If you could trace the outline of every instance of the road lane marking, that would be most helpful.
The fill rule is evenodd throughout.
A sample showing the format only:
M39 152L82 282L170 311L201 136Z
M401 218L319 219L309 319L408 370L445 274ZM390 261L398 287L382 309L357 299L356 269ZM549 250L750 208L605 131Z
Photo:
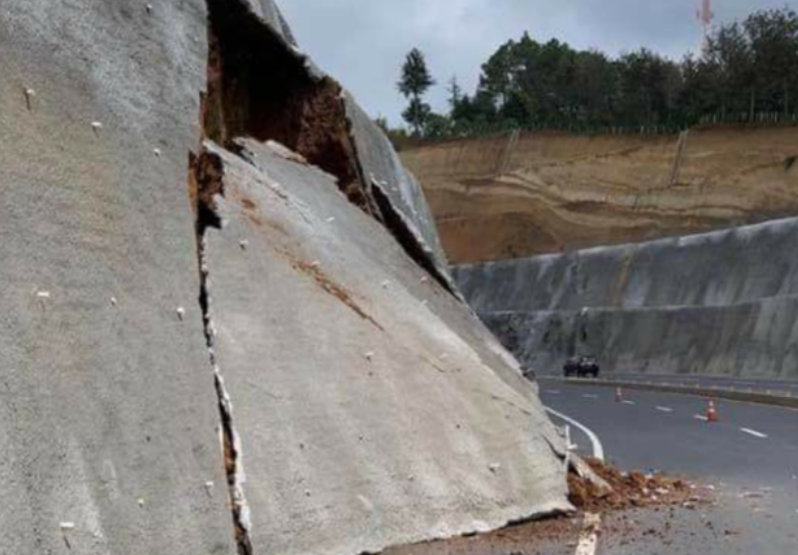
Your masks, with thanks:
M600 531L601 519L600 514L586 513L584 517L583 529L578 542L575 555L595 555L598 547L598 536ZM592 445L594 459L595 458L603 462L605 459L603 446L597 435L586 426L575 420L563 414L548 407L544 409L550 414L581 430L589 439Z
M740 432L741 431L752 436L762 439L766 439L769 437L765 434L748 428L740 428Z
M604 450L601 442L594 432L584 425L573 419L546 406L545 410L552 415L581 430L589 439L591 443L593 451L593 457L601 461L604 461Z
M700 420L706 422L708 421L708 418L706 416L696 414L698 415L694 415L694 418L698 420Z
M548 394L555 395L559 395L561 392L558 390L547 390L546 393Z
M672 413L674 409L667 407L662 406L658 406L657 405L656 410L667 413Z
M583 523L583 530L578 543L576 551L576 555L595 555L598 543L598 535L600 531L601 519L600 515L586 512Z
M624 404L633 406L636 405L636 402L628 400L624 400L623 403Z
M590 394L583 394L584 399L585 398L592 399L597 399L599 398L598 395Z

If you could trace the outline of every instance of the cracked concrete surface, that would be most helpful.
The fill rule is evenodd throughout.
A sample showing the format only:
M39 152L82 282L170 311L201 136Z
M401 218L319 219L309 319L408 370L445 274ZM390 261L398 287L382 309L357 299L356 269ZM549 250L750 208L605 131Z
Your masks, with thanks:
M224 485L226 478L217 433L219 418L202 328L193 215L186 194L186 157L199 141L199 92L205 85L204 2L160 3L151 14L125 0L90 0L68 3L35 0L5 3L0 13L0 269L3 285L0 301L0 430L3 448L0 454L0 553L66 553L65 538L75 555L234 553L235 547ZM32 110L26 107L25 88L36 89Z
M257 142L235 140L252 126L250 109L223 140L237 154L209 145L224 162L224 190L201 191L185 160L196 161L202 138L215 137L208 126L208 57L208 17L204 0L138 6L122 0L87 0L78 4L32 0L5 5L0 15L0 270L4 285L0 298L0 496L0 552L101 554L300 553L354 554L393 545L493 528L530 516L568 508L563 470L547 442L560 443L538 402L535 386L522 379L516 363L463 305L420 266L448 272L424 197L380 133L347 95L341 95L338 128L346 129L353 147L346 155L365 191L377 179L416 245L401 245L383 224L380 213L361 210L339 190L340 166L312 157L314 141L291 144L333 176ZM255 34L271 29L269 38L305 82L332 82L298 51L288 28L271 0L234 0L229 8L242 7ZM280 111L281 126L297 123ZM211 227L196 226L215 214Z
M225 197L217 200L224 227L208 230L206 256L215 330L214 350L236 408L236 425L242 439L248 479L244 487L252 512L252 544L254 552L342 554L378 551L388 546L493 529L530 516L567 508L561 463L545 442L556 437L531 389L508 377L506 381L483 361L493 359L485 335L469 344L448 323L456 319L478 337L485 331L453 297L412 262L386 230L347 201L331 177L314 168L288 160L258 142L242 142L245 160L208 143L206 149L224 160ZM347 301L358 304L369 318L351 309Z

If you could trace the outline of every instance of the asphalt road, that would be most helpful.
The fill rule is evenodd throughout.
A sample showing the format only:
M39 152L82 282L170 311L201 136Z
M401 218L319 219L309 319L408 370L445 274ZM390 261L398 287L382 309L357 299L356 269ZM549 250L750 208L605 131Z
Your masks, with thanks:
M605 373L600 376L604 379L637 382L652 382L660 384L678 385L682 386L731 389L741 391L750 391L760 393L787 394L798 396L798 381L764 380L754 380L742 378L696 376L692 375L663 375L641 374Z
M716 502L713 506L693 510L681 509L665 513L658 511L641 511L630 517L637 529L667 528L668 536L639 534L633 537L609 532L601 539L600 553L625 554L669 553L779 555L798 553L798 411L723 401L717 403L719 423L705 422L706 402L698 397L627 390L623 402L615 402L613 389L588 386L562 386L543 380L541 384L541 397L547 406L582 423L591 429L602 442L607 460L626 470L661 471L712 486ZM592 447L587 435L572 427L572 439L579 453L591 455ZM605 522L609 529L629 523L614 522L612 516Z

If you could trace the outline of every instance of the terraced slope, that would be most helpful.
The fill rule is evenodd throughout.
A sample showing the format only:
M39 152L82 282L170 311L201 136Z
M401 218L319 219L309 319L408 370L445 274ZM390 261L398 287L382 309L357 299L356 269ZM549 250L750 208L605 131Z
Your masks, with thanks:
M680 136L607 135L589 138L555 133L509 135L444 143L402 152L401 158L423 185L439 228L445 250L451 262L460 263L505 259L689 234L764 221L798 213L798 128L726 128L692 131Z

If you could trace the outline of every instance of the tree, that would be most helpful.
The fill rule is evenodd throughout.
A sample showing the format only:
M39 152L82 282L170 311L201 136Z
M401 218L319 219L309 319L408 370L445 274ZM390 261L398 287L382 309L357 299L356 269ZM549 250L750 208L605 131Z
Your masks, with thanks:
M455 111L463 99L463 93L462 89L459 84L456 76L453 76L450 80L447 90L449 94L448 103L449 103L450 111Z
M479 90L483 92L494 104L500 110L506 102L512 86L512 74L515 45L514 41L509 41L498 49L482 67L482 73L480 79Z
M753 70L753 59L750 44L743 27L735 22L730 24L723 25L714 35L709 38L704 58L706 64L701 69L712 71L712 76L715 80L714 87L717 107L724 118L728 112L737 113L748 112L754 108L756 93L756 86Z
M397 85L399 90L409 101L409 106L403 113L403 117L412 127L416 135L420 135L423 129L424 124L431 112L431 107L422 100L424 95L435 82L428 70L424 54L415 47L408 54L402 69L401 78Z
M431 107L422 101L420 97L413 97L410 101L409 105L402 114L403 119L409 123L413 129L414 135L421 136L425 124L432 113Z
M577 53L574 81L576 100L579 111L576 116L582 120L592 123L609 123L612 118L617 91L617 75L615 66L605 54L595 50Z
M758 11L747 18L743 24L749 41L752 63L752 81L762 109L769 112L778 110L788 113L790 108L791 92L795 90L798 80L796 73L798 69L798 13L788 8L778 10Z
M449 116L436 116L421 98L432 82L420 51L409 54L400 88L411 102L404 115L417 134L467 136L486 131L538 125L575 130L603 126L666 126L672 129L694 125L707 119L720 117L721 121L753 121L758 114L798 114L798 12L786 7L781 9L756 11L741 22L727 22L712 32L703 51L695 56L691 54L678 63L644 48L613 59L598 50L579 51L553 38L542 45L525 32L520 39L506 41L482 65L478 88L471 94L464 93L456 79L449 81Z

